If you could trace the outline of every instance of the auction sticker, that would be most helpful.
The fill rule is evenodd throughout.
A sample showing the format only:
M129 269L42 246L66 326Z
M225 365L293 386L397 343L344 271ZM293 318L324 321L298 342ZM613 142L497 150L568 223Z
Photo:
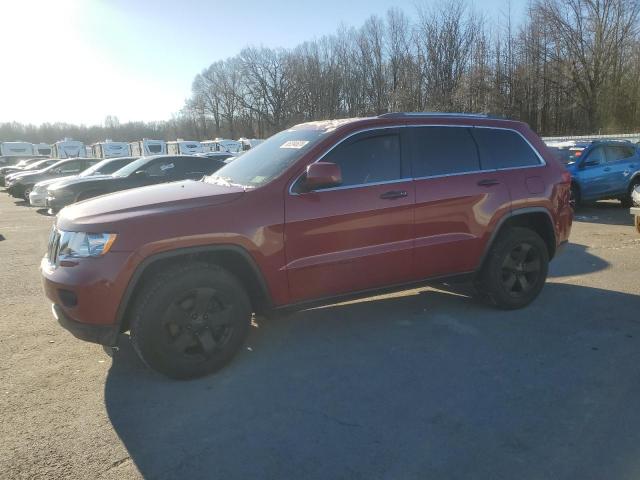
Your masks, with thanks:
M289 140L280 146L280 148L285 149L283 148L294 149L298 149L302 148L309 143L309 141L299 140Z

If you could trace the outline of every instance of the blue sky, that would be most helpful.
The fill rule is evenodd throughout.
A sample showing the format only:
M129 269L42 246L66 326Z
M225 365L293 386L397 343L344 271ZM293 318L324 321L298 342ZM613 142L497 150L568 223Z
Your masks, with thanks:
M206 1L198 0L0 0L0 18L5 18L0 29L0 43L3 47L0 89L0 121L18 121L28 123L60 121L100 125L106 115L115 115L122 121L167 119L181 108L189 94L193 76L214 61L235 55L245 46L292 47L301 42L334 32L341 22L349 26L359 26L372 14L382 15L392 6L398 6L413 16L416 4L433 4L432 0L324 0L320 2L296 2L277 0ZM509 0L474 0L475 7L493 21L505 17ZM522 18L526 0L510 0L515 20Z

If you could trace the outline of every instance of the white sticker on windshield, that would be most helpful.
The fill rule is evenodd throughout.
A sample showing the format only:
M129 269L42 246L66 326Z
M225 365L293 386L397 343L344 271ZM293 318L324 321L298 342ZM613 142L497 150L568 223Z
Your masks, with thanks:
M280 148L298 149L303 148L307 143L308 145L309 141L299 140L289 140L280 146Z

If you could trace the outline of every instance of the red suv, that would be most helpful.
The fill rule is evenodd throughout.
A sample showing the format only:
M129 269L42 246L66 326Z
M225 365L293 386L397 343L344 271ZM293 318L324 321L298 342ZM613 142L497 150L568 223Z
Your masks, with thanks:
M88 200L63 209L51 233L48 252L41 265L45 289L58 321L78 338L113 346L121 332L129 330L133 345L144 362L157 371L174 378L196 377L219 369L239 350L249 330L252 314L333 301L339 298L382 290L401 289L435 279L470 274L481 296L502 309L520 308L534 300L544 286L549 261L569 237L573 213L570 204L570 176L526 124L478 115L446 114L386 114L378 117L305 123L276 134L205 179L145 187Z

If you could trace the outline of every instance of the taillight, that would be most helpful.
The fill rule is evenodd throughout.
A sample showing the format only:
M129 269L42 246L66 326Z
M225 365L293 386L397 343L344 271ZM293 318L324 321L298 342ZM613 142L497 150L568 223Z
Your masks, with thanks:
M570 172L567 171L563 171L561 175L561 179L560 183L563 184L571 184L571 176Z

